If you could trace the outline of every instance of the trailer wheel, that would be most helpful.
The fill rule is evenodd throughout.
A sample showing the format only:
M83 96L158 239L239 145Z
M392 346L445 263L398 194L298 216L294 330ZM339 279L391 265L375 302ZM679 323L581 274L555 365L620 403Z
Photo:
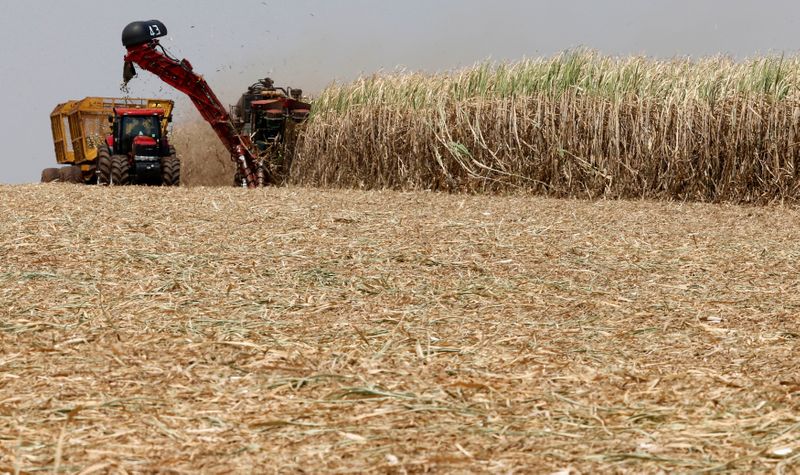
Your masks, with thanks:
M58 177L60 182L65 183L70 183L72 184L81 183L83 178L79 167L75 166L69 166L58 169Z
M108 145L104 143L98 148L97 165L96 173L97 177L97 183L100 185L109 185L111 180L111 157Z
M180 162L174 154L170 156L162 158L161 164L162 180L162 186L180 186Z
M83 173L79 166L68 166L70 167L63 168L64 182L69 183L76 184L80 184L84 183Z
M42 171L41 178L41 183L49 183L54 181L59 178L59 168L47 168Z
M127 156L123 155L115 155L111 157L111 162L110 185L115 186L124 186L130 184L130 164Z

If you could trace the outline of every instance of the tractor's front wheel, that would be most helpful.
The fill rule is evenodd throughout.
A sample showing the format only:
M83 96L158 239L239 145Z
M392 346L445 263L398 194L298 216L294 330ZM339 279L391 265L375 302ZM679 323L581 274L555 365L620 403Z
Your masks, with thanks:
M103 143L98 149L97 164L96 172L97 178L97 183L100 185L109 185L111 181L111 156L109 148L107 144Z
M113 186L124 186L130 184L130 165L128 157L124 155L115 155L111 157L111 163L110 184Z
M161 162L162 184L164 186L180 186L180 162L174 154L167 157L162 158Z

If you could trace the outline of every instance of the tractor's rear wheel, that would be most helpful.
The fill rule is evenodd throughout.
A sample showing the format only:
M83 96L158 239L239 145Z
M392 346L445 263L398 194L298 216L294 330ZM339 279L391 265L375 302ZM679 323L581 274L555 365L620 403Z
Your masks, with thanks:
M59 168L47 168L42 171L41 178L41 183L49 183L54 181L59 178Z
M174 154L170 156L162 158L161 162L162 184L164 186L180 186L180 162Z
M124 186L130 184L130 164L127 156L123 155L115 155L111 157L111 163L110 184L113 186Z
M98 148L97 165L96 171L97 179L97 183L100 185L109 185L111 180L111 156L108 145L104 143Z

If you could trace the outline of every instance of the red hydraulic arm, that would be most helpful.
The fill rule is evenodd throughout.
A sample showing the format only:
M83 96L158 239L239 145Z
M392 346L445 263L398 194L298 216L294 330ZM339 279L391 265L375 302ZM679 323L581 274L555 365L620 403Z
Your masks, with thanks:
M132 64L136 64L143 69L153 73L165 82L188 96L202 116L212 127L235 161L249 188L253 188L259 185L255 172L256 168L256 160L250 150L250 136L238 134L225 107L221 103L202 76L194 73L191 64L185 59L179 61L167 55L156 38L166 34L166 29L161 22L153 20L149 22L133 22L123 31L123 43L127 49L124 78L126 83L136 74Z

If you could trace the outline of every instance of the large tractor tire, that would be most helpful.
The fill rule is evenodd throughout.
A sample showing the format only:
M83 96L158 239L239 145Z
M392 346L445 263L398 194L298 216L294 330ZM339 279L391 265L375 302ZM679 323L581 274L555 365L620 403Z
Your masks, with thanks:
M104 143L98 148L97 165L96 171L97 179L97 183L100 185L109 185L111 181L111 156L108 145Z
M176 156L173 154L169 156L161 159L162 186L180 186L180 162Z
M123 155L115 155L111 157L111 162L110 185L115 186L122 186L129 185L131 181L130 178L130 164L127 156Z
M41 183L49 183L55 181L59 179L59 168L47 168L42 171L41 178Z

